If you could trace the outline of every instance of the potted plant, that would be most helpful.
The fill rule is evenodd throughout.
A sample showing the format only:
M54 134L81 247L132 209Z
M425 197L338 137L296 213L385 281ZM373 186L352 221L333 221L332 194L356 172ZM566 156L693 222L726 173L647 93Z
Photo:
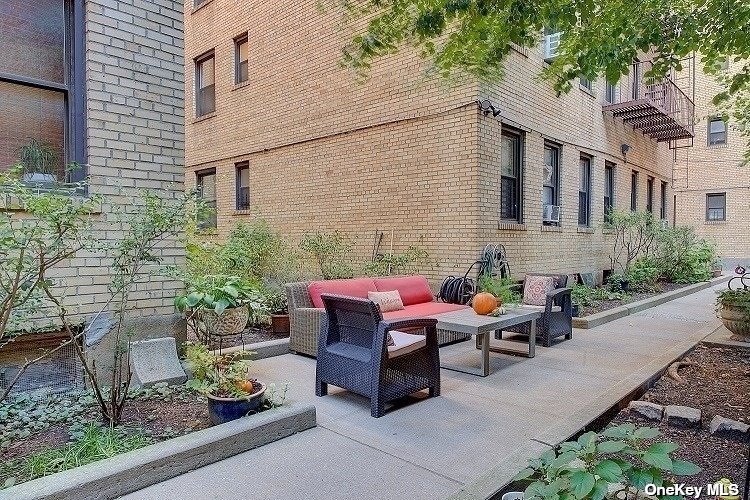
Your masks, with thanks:
M586 285L575 283L571 288L571 294L572 316L575 317L579 317L581 313L581 308L592 304L592 289Z
M718 315L725 327L730 330L733 334L743 338L743 340L750 341L750 289L743 289L733 290L729 289L721 292L717 299L717 309Z
M290 324L288 312L288 307L286 293L282 290L278 288L267 291L265 298L265 304L270 314L272 331L275 335L282 336L288 336L290 332Z
M18 150L19 164L23 169L23 181L29 183L41 185L50 185L57 183L57 176L55 172L57 164L58 158L57 154L51 145L42 142L35 139L30 139L29 143L23 146Z
M711 271L712 277L715 278L720 277L722 274L723 269L721 260L717 258L712 262Z
M266 385L254 379L249 378L250 361L239 357L247 353L239 352L228 354L216 354L212 352L204 344L187 343L185 350L187 369L192 375L186 386L207 396L210 421L215 425L237 419L260 410L265 400Z
M188 321L199 336L218 335L233 335L241 333L247 325L251 312L254 317L265 312L263 298L257 288L241 277L219 274L188 278L184 278L186 287L185 293L175 298L175 305L179 311L187 313Z

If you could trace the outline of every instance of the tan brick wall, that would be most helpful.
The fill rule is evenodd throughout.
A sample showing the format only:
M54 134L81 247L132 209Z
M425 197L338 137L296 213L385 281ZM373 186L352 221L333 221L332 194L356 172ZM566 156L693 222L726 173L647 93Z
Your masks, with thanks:
M104 196L101 213L94 218L95 237L101 243L112 246L124 235L125 226L119 224L117 212L131 212L144 188L174 200L183 196L184 147L182 3L171 0L153 0L146 2L138 0L91 0L86 2L86 131L88 172L90 176L89 194ZM102 252L82 253L58 271L72 312L88 317L102 308L107 297L107 287L111 280L111 260ZM137 332L158 337L171 333L165 325L175 319L173 298L182 285L174 280L154 277L136 286L129 309L131 317L150 324ZM184 245L176 237L157 248L167 265L184 261Z
M695 226L698 234L716 242L719 255L731 259L750 259L750 166L741 164L746 143L730 122L728 129L728 140L726 145L708 146L708 118L719 114L710 100L723 89L715 78L698 71L696 75L696 134L693 147L678 150L675 156L674 167L675 175L676 219L678 224L686 224ZM726 193L726 221L706 221L706 197L707 193ZM730 62L729 72L738 70L742 63ZM699 60L695 65L700 66Z
M436 266L428 272L434 281L448 274L463 273L487 243L505 243L515 273L536 270L577 272L607 268L608 244L600 226L603 221L604 161L616 163L616 207L630 207L630 170L639 170L639 207L645 208L647 176L655 176L654 211L659 212L659 183L671 179L671 164L665 143L660 145L602 111L604 84L596 81L593 95L578 89L558 99L549 85L535 79L544 64L537 50L527 56L512 52L502 82L488 87L469 82L451 85L423 77L424 66L410 51L378 61L369 80L360 85L336 64L347 33L337 29L339 19L332 11L321 15L312 3L287 0L271 5L212 0L193 12L192 2L186 2L186 186L195 185L194 171L212 167L217 169L219 238L236 222L262 216L293 241L306 231L339 229L357 238L357 252L363 258L369 255L376 229L394 232L396 251L415 243L428 251ZM524 131L524 227L499 230L499 138L503 124ZM563 220L560 229L542 230L541 218L543 138L562 144L561 189ZM193 109L194 57L213 49L216 55L216 113L196 121ZM580 233L577 222L579 159L581 151L593 157L592 229ZM235 210L235 162L250 160L251 210L244 214ZM235 88L233 38L249 29L249 83ZM502 111L498 118L483 116L474 101L489 97ZM632 147L626 158L621 153L622 143Z

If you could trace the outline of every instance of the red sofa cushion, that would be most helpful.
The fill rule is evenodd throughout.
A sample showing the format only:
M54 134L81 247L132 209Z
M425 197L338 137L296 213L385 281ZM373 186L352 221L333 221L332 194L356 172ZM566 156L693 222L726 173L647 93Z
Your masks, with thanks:
M417 318L432 317L438 314L450 312L462 309L468 308L469 306L455 304L451 304L439 302L426 302L424 303L407 306L402 310L394 311L383 313L383 317L387 320L409 318Z
M373 291L378 291L372 278L356 278L354 279L344 279L336 280L314 281L309 283L308 290L313 305L317 308L323 308L324 305L320 294L329 294L340 295L368 299L368 292Z
M400 277L394 277L378 278L374 279L374 283L378 291L390 291L397 290L401 297L404 306L432 302L434 298L427 279L423 276L404 276Z

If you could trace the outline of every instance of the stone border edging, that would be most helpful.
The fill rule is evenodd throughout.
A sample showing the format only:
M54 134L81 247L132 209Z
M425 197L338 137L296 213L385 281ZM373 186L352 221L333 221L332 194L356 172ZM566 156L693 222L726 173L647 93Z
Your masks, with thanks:
M249 351L256 352L252 355L242 356L244 358L255 360L278 356L289 353L289 337L282 338L248 344L244 346L236 346L225 348L220 351L224 354L230 354L238 352ZM218 350L213 351L218 354Z
M291 403L286 406L191 433L151 445L110 458L26 482L0 491L0 499L25 500L29 499L60 500L73 498L100 499L113 499L182 474L272 442L316 426L316 411L314 406Z
M708 281L685 286L681 288L643 299L604 311L583 317L573 317L573 328L587 329L595 327L609 322L668 302L711 287L729 279L729 276L721 276L717 278L713 278Z

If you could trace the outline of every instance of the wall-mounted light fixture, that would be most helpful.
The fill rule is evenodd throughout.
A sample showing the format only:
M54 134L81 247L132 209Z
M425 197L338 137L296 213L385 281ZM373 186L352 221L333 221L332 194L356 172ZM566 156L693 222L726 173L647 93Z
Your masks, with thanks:
M631 147L630 145L626 144L622 144L621 147L621 151L623 156L626 156L629 151L630 151Z
M488 98L483 100L478 100L476 101L481 111L483 112L484 116L488 116L491 113L493 117L497 117L501 113L500 109L493 104Z

